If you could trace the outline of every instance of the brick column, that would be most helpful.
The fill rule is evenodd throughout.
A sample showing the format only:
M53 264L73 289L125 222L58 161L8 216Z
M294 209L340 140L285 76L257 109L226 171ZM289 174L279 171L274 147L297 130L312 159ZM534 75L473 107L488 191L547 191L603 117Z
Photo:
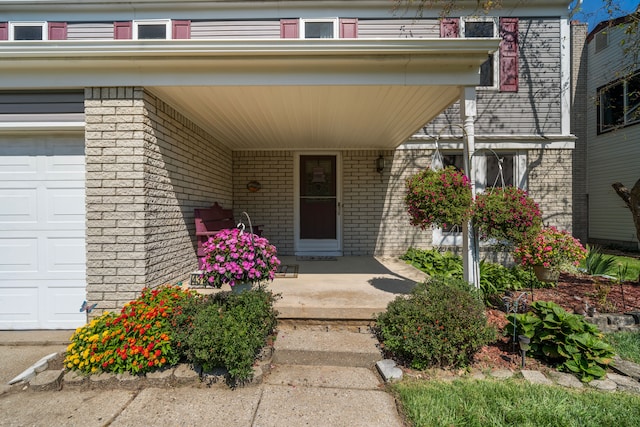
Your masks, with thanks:
M144 180L145 108L143 99L144 91L140 88L87 88L85 92L85 113L87 236L87 301L99 303L96 312L115 310L135 297L145 285L145 189Z

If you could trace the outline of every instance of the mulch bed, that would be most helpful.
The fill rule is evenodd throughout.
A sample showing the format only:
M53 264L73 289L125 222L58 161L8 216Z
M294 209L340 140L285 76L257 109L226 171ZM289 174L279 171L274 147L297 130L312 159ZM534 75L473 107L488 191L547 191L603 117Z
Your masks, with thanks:
M571 313L584 314L587 306L595 307L596 311L600 313L623 313L633 311L640 311L640 283L636 281L618 284L608 279L589 276L562 273L556 286L544 289L522 290L528 292L527 299L529 304L533 301L553 301ZM515 370L520 368L521 360L517 348L514 350L510 337L506 336L489 345L484 347L477 353L472 368L483 370L492 369L508 369ZM508 323L505 311L496 308L487 310L488 321L497 327L501 335ZM526 358L526 368L545 371L553 368L543 362L530 358Z

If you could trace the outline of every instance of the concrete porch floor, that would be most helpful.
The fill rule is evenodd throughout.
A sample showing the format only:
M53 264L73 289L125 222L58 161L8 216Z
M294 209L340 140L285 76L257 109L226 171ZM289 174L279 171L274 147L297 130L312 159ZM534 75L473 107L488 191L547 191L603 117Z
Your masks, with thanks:
M277 278L268 286L275 294L281 294L281 298L275 303L281 320L371 321L376 313L384 311L388 303L400 295L409 293L416 283L425 280L425 274L396 258L360 257L337 257L333 260L301 260L293 256L285 256L280 258L283 265L298 265L298 273L296 278Z

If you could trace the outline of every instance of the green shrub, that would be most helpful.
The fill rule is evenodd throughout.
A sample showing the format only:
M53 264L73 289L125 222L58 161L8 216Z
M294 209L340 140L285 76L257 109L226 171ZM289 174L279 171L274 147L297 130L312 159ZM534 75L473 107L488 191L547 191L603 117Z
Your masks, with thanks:
M483 304L468 290L469 286L465 281L441 278L432 278L428 282L418 285L408 297L398 297L387 306L387 311L377 317L376 332L386 351L391 352L396 359L417 369L423 369L429 367L462 367L468 364L479 349L495 338L495 330L487 324Z
M515 321L516 335L525 335L531 339L529 354L535 357L546 359L554 363L559 363L562 370L574 373L584 382L603 377L606 373L605 369L614 355L613 348L602 339L602 335L595 326L585 321L581 316L570 314L553 302L537 301L531 304L531 311L523 314L511 314L506 317L510 323L505 331L513 331Z
M179 344L181 354L190 362L200 366L205 370L221 367L226 368L232 381L240 382L251 378L253 364L259 351L265 346L267 339L273 332L276 325L276 312L273 308L274 294L261 287L254 290L237 294L222 292L211 295L202 303L185 306L183 311L176 319L176 339Z
M175 311L179 311L182 305L198 298L193 291L186 291L177 286L166 285L153 289L143 289L140 297L126 304L119 315L107 312L80 328L72 335L65 359L65 368L72 370L77 370L85 373L112 372L118 373L127 372L136 374L156 370L162 367L176 364L179 359L179 354L172 342L171 320Z
M547 287L545 283L539 281L530 271L518 266L507 268L499 264L481 260L480 265L480 286L486 302L493 300L493 296L502 294L508 291L516 291L526 288L536 288ZM461 280L463 276L463 269L462 258L449 252L441 252L435 249L427 250L411 248L400 258L432 277L448 277Z

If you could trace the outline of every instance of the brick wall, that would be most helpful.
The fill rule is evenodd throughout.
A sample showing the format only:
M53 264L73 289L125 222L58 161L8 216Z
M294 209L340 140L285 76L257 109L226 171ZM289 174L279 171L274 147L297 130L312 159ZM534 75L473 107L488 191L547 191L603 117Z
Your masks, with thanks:
M87 227L87 299L98 304L99 311L116 309L135 297L144 286L151 287L184 279L196 266L193 207L210 205L214 200L230 206L232 198L230 150L222 148L207 134L160 100L141 89L128 88L90 88L85 91L85 111ZM210 160L215 158L215 165L203 168Z
M572 232L572 224L573 201L572 192L572 150L529 150L528 155L528 166L529 176L528 180L529 194L539 203L543 216L544 225L553 225Z
M294 251L294 188L293 183L294 153L287 151L252 151L248 152L236 151L233 155L233 189L234 199L233 204L234 216L247 222L241 212L247 212L251 219L252 224L261 226L263 230L263 236L276 246L280 255L292 255ZM250 192L247 188L247 184L252 181L258 181L261 185L261 189L256 192Z

